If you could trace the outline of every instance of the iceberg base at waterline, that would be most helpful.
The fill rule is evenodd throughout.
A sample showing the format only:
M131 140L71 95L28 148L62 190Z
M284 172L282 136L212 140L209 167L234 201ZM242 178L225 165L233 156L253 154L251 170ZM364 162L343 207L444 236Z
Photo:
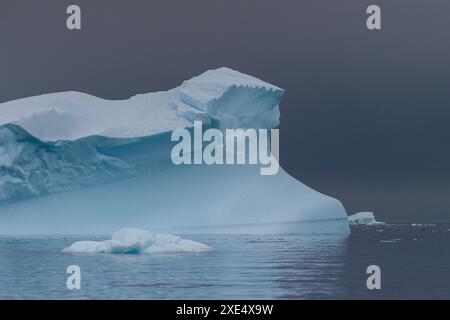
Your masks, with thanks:
M317 192L301 183L282 170L272 176L261 176L257 166L184 166L166 165L151 173L106 184L24 200L0 207L0 234L110 234L114 231L129 225L158 232L185 234L265 234L298 233L349 233L349 227L345 211L339 201Z
M67 247L62 250L63 253L100 253L123 254L141 254L164 253L201 252L212 251L212 248L204 244L192 240L184 239L174 235L167 234L153 233L135 228L124 228L113 233L112 239L103 241L78 241Z

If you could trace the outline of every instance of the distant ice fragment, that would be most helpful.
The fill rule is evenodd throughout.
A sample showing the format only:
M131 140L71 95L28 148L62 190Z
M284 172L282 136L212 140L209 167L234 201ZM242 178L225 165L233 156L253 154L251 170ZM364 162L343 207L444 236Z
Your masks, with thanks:
M376 221L374 214L371 212L360 212L355 214L348 217L349 224L352 225L384 225L387 223Z
M98 241L79 241L74 243L61 251L65 253L101 253L124 254L138 254L161 253L197 252L204 252L211 251L212 248L204 244L195 241L184 239L174 235L167 234L153 233L135 228L125 228L115 232L112 236L112 240Z
M416 223L412 223L411 226L414 227L432 227L436 225L434 224L424 224Z

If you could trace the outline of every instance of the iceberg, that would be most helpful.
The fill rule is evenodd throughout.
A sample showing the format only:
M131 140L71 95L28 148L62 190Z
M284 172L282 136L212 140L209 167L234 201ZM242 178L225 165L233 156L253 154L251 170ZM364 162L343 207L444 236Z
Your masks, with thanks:
M386 225L386 223L376 221L375 217L373 212L360 212L355 214L348 217L348 221L350 225Z
M270 129L279 127L279 108L284 90L258 79L227 68L208 71L183 83L178 87L167 91L136 95L126 100L111 101L76 92L62 92L21 99L0 104L0 234L109 234L129 224L158 232L186 234L211 234L324 233L348 234L350 231L346 212L340 201L311 189L292 177L282 169L272 176L260 176L260 165L174 165L170 156L175 143L171 141L171 133L178 128L193 130L194 121L201 121L205 128L221 129L238 128Z
M148 231L135 228L124 228L113 233L111 240L99 241L80 241L76 242L61 251L65 253L100 253L123 254L139 254L162 253L197 252L203 252L212 251L212 248L204 244L195 241L184 239L174 235L166 234L152 233Z

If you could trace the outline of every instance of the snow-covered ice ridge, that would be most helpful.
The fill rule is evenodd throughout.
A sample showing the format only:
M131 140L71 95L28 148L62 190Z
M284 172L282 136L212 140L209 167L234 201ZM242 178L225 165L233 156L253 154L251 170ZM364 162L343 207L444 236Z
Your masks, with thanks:
M283 95L282 89L252 77L227 68L221 68L216 70L211 70L184 82L178 87L169 91L136 95L126 100L105 100L87 94L76 92L65 92L48 94L16 100L0 104L0 124L16 123L37 138L50 141L65 140L72 140L94 135L118 138L127 138L147 136L193 125L193 120L202 120L205 124L213 119L220 122L220 126L227 128L273 128L279 125L279 104Z
M200 252L212 251L212 248L199 242L181 238L177 236L168 234L152 233L148 231L135 228L124 228L113 233L111 240L99 241L79 241L63 249L62 252L67 253L101 253L124 254L140 254L163 253Z
M255 78L227 68L208 71L183 83L178 87L168 91L137 95L127 100L111 101L76 92L55 93L22 99L0 104L0 233L15 234L29 233L38 234L71 233L108 234L130 224L160 232L197 233L349 233L349 228L345 210L339 201L315 191L290 176L282 168L275 176L259 176L259 165L231 166L176 166L169 159L174 142L170 141L171 132L178 128L192 128L194 120L201 120L205 126L223 129L232 128L256 128L271 129L279 125L279 105L283 95L282 89Z

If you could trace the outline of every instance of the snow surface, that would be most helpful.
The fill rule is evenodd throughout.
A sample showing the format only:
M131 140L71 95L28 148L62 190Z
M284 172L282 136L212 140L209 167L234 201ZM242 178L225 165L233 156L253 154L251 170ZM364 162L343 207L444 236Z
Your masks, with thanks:
M376 221L374 214L375 213L369 212L360 212L355 214L348 217L348 221L350 225L385 225L385 223Z
M124 101L111 101L76 92L69 92L43 95L0 104L0 234L109 234L129 224L164 233L220 233L224 234L249 233L256 234L279 233L349 233L349 225L344 207L339 201L309 188L281 169L274 176L261 176L259 165L210 166L206 165L173 165L170 156L172 148L176 143L170 140L172 130L181 127L192 130L193 120L202 119L205 127L232 128L273 128L279 125L279 104L283 94L283 90L255 78L226 68L208 71L169 91L138 95Z
M79 241L74 243L70 246L62 250L62 252L69 253L102 253L125 254L138 254L161 253L196 252L202 252L211 251L212 248L204 244L195 241L184 239L174 235L167 234L153 233L135 228L125 228L115 232L112 236L112 240L100 241Z
M221 68L216 70L210 70L185 82L179 87L168 91L136 95L126 100L105 100L87 94L76 92L65 92L48 94L11 101L0 104L0 124L16 123L39 139L52 141L61 140L72 140L93 135L121 138L141 137L192 126L195 119L208 122L212 119L218 120L223 128L273 128L279 124L279 114L278 105L283 95L283 90L258 79L227 68Z

